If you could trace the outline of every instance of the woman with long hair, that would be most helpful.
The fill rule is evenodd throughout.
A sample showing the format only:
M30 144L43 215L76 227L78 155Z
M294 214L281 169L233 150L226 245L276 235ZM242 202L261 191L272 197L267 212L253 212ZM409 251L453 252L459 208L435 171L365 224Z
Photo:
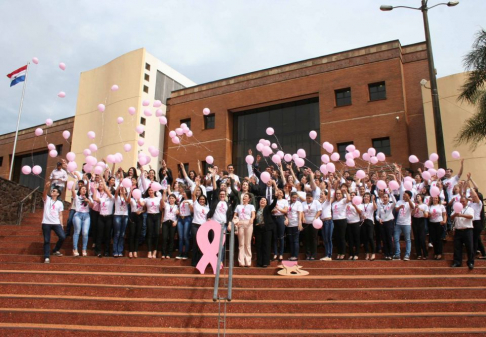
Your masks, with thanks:
M278 254L278 260L281 261L283 260L284 247L285 243L285 218L288 212L289 205L288 200L284 198L284 192L279 189L276 192L276 204L272 211L272 219L275 224L276 238L274 241L274 260Z
M162 208L162 197L156 196L154 190L150 186L146 193L146 197L144 200L145 205L147 214L147 232L148 258L157 258L157 251L159 235L160 225L160 212Z
M262 197L259 202L259 206L256 214L254 230L255 234L255 242L257 257L257 266L259 267L266 268L270 263L271 244L273 233L276 229L275 224L271 215L279 199L274 198L271 204L268 204L268 200L264 197Z
M207 217L209 212L209 208L207 204L207 197L201 193L198 197L193 193L193 202L189 206L193 213L192 228L192 241L193 253L191 263L192 267L196 267L202 255L202 254L197 243L197 233L201 225L207 221ZM200 184L197 181L196 184Z
M74 226L73 243L73 256L79 256L78 249L78 242L81 231L83 236L82 243L82 255L87 257L87 252L88 236L90 225L90 216L89 212L91 207L93 206L93 202L91 198L87 195L87 186L83 186L78 189L76 196L76 213L73 219ZM72 192L75 193L75 185L73 184Z
M143 216L145 203L142 198L137 199L132 197L130 202L131 210L129 222L129 227L130 231L129 238L129 258L138 258L138 248L139 238L141 233L143 221ZM134 177L132 177L132 189L137 186L137 179Z
M366 254L366 260L375 260L375 253L374 230L374 213L377 208L374 197L374 195L372 199L370 192L365 192L363 196L363 202L358 206L361 212L362 223L361 227L364 232L364 246Z
M164 189L161 202L161 206L164 211L164 215L162 225L162 259L170 259L173 251L175 234L177 223L177 216L179 213L178 207L176 203L177 198L175 194L171 194L166 198L167 193ZM168 190L170 193L170 189Z
M352 201L356 194L355 192L352 192L347 195L346 213L347 227L348 240L349 252L349 260L356 260L358 259L360 244L360 239L361 211L359 207Z
M421 194L417 194L415 198L416 202L412 217L412 228L414 237L415 247L417 258L419 260L423 259L426 260L428 256L428 253L426 245L425 220L428 216L428 206L423 203L423 197Z
M377 213L376 218L382 226L383 230L383 241L384 245L383 249L384 259L387 260L392 260L392 256L394 255L393 241L394 229L394 217L393 212L395 208L396 202L394 196L387 193L383 193L381 201L378 205Z
M318 201L313 199L313 193L307 191L306 196L306 202L302 202L304 220L302 225L303 229L303 238L306 256L306 260L315 260L316 256L317 248L317 234L318 230L313 226L313 221L319 218L321 213L322 206Z
M104 256L106 257L110 256L110 250L111 234L113 223L113 217L114 197L110 188L106 185L103 179L99 184L99 188L94 191L93 197L93 201L99 204L100 209L99 213L96 240L95 253L98 257L102 257L102 246L104 243Z
M440 202L440 198L437 196L430 198L429 211L429 234L433 244L434 248L434 259L438 260L442 258L443 251L443 247L442 236L445 229L445 225L447 220L447 216L445 207Z
M175 258L184 260L188 258L190 243L190 234L192 223L192 213L191 208L193 201L191 198L191 191L187 189L182 192L182 198L179 203L179 215L178 220L177 227L179 242L179 255Z
M124 238L126 230L128 223L128 205L130 202L130 194L122 184L119 184L115 192L115 202L114 225L113 230L114 234L113 243L113 257L122 257L124 253Z
M303 230L302 223L302 216L303 208L298 196L297 192L291 192L289 206L287 214L288 218L287 235L289 239L290 252L291 256L288 260L294 261L298 261L299 247L299 232Z
M238 217L237 230L239 249L238 262L241 267L250 267L251 265L252 254L251 251L251 243L253 231L253 221L255 218L255 208L253 204L250 204L250 196L247 192L243 196L243 203L237 206L235 210L235 217Z
M334 228L337 244L337 248L338 254L336 260L344 260L345 254L346 242L345 240L347 224L346 214L347 196L345 189L337 189L337 186L335 189L334 195L331 199Z

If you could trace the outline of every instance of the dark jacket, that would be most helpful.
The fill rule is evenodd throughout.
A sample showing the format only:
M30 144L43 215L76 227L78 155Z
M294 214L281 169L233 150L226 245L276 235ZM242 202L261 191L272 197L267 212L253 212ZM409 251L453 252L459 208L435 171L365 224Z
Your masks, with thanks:
M271 204L269 206L268 204L264 207L263 212L264 224L263 226L265 230L271 230L275 228L275 224L272 217L272 212L275 207L277 203L277 198L274 198ZM257 226L261 228L262 224ZM256 219L255 221L255 226L256 224Z

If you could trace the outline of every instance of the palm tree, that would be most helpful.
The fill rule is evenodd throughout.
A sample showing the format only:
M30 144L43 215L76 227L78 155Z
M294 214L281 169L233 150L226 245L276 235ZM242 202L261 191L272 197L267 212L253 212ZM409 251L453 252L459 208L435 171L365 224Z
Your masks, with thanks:
M462 91L458 99L472 104L477 106L478 110L473 116L466 120L456 138L456 144L462 144L469 143L473 149L481 142L486 141L486 30L480 30L473 45L473 49L464 57L464 66L469 73L466 82L462 87Z

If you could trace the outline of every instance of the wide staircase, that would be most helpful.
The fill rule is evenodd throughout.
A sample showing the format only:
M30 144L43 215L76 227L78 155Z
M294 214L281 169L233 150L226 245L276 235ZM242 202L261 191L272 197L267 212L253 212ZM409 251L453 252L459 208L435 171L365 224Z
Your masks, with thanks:
M49 336L57 334L67 336L189 336L218 335L218 322L222 336L226 325L226 335L237 336L369 336L373 335L386 336L457 336L486 335L486 260L477 260L473 271L464 268L450 268L452 257L452 238L445 245L445 260L435 261L384 261L379 254L376 261L365 261L361 255L358 261L300 261L300 265L311 274L303 277L277 276L277 261L268 268L235 268L233 280L233 300L226 305L226 316L219 316L219 310L224 311L224 305L212 301L214 278L209 268L204 276L190 266L190 260L176 260L146 259L143 250L139 259L95 257L91 251L89 257L72 257L72 237L67 239L62 250L64 257L51 257L51 264L44 264L42 256L41 212L25 217L21 226L0 225L0 336ZM223 287L220 296L226 295ZM52 242L57 239L52 232Z

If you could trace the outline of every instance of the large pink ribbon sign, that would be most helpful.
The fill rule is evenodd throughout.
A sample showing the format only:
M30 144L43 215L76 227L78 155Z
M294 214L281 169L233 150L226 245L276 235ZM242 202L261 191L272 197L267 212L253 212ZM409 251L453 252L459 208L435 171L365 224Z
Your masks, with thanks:
M196 267L200 272L202 274L204 274L206 269L209 264L211 264L214 274L216 274L217 263L218 257L218 250L220 241L221 233L221 224L213 220L209 220L200 226L197 233L196 240L197 238L197 243L203 255L202 256ZM209 241L209 231L213 230L214 234L214 238L212 242ZM223 237L223 246L225 241L225 237Z

